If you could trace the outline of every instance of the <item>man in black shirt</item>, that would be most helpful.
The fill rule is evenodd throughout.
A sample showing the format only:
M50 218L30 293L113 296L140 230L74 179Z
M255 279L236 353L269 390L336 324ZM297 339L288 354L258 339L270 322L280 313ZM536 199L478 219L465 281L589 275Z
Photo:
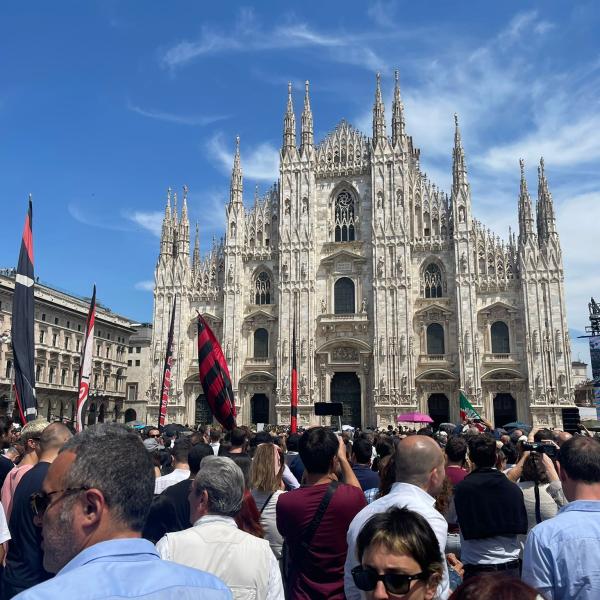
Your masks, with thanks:
M202 459L206 456L214 456L212 447L205 443L198 443L191 448L188 457L188 463L190 470L190 478L179 482L166 488L163 492L154 498L143 533L143 537L155 543L167 533L184 530L190 528L190 509L188 498L192 482L199 470Z
M40 461L23 476L14 493L9 528L12 534L5 566L2 599L6 600L23 591L51 577L43 568L43 557L41 528L34 523L34 517L30 502L31 494L41 491L43 482L51 464L64 444L72 435L68 428L61 423L52 423L41 433L37 450Z

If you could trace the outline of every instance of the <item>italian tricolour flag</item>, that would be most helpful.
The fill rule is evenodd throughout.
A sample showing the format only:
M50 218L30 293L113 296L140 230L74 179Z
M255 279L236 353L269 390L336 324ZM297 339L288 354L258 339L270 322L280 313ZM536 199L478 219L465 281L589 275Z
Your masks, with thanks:
M469 419L481 419L480 415L474 408L461 390L459 393L460 409L460 416L462 421Z

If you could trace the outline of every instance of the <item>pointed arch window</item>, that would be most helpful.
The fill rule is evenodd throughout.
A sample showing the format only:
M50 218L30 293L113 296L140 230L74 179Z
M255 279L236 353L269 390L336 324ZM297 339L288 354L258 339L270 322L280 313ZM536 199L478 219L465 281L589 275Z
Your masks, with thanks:
M263 328L258 328L254 333L254 358L261 359L266 359L269 355L268 351L269 343L269 335L267 330Z
M445 349L444 330L441 324L437 323L431 323L427 328L427 355L441 355L445 354Z
M439 266L431 262L425 269L423 273L422 291L425 298L439 298L443 296L443 285L442 274Z
M353 281L350 278L344 277L337 280L334 287L334 310L335 314L347 314L355 313L355 286Z
M497 321L492 324L490 329L491 337L492 354L510 354L510 338L508 325L503 321Z
M347 190L342 190L337 196L335 200L335 210L334 214L335 224L335 242L355 241L355 204L353 195Z
M260 305L264 305L271 304L271 280L268 273L265 271L261 271L258 275L255 280L255 304Z

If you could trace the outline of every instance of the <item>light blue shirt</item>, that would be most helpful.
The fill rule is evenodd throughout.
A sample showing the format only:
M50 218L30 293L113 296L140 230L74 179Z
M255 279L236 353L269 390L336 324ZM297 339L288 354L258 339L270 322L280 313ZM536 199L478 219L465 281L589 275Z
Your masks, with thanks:
M146 600L189 600L201 598L205 600L232 600L231 592L220 579L205 572L160 559L153 544L142 538L128 538L101 542L82 551L58 572L56 576L17 595L14 600L46 600L50 599L81 600L104 600L130 598L142 598Z
M600 501L579 500L572 502L560 509L556 517L540 523L530 531L525 545L522 575L524 581L535 588L548 600L597 600L600 596Z

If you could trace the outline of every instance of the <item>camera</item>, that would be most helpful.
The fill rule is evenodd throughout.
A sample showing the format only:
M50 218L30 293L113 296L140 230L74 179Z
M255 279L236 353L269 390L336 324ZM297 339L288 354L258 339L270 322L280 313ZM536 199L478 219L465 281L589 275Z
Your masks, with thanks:
M541 442L529 443L531 442L524 442L522 446L523 451L527 451L547 454L552 460L556 457L558 450L554 445L550 444L545 444Z

